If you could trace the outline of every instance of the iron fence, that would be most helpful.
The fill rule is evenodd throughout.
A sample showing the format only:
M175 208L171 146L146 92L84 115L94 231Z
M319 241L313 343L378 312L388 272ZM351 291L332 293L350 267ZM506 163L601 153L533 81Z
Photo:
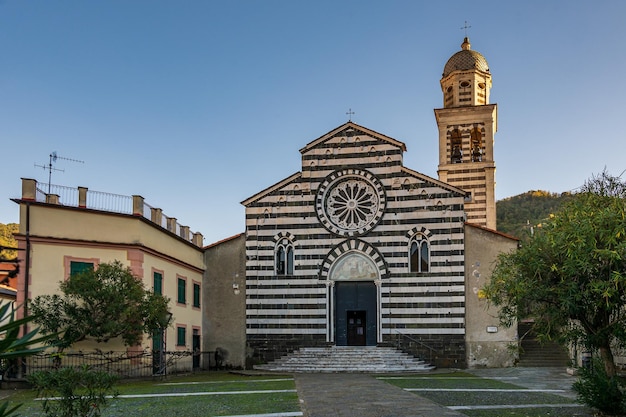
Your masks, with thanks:
M192 372L196 371L216 369L215 352L203 351L155 351L146 350L137 352L125 351L112 351L106 352L100 351L61 353L43 353L23 358L4 361L0 364L0 370L3 381L21 380L38 371L47 371L64 367L82 367L86 365L89 369L103 371L115 375L122 379L149 377Z
M95 191L90 190L87 194L87 208L104 211L107 211L126 214L133 214L133 200L131 196L128 196L110 193Z

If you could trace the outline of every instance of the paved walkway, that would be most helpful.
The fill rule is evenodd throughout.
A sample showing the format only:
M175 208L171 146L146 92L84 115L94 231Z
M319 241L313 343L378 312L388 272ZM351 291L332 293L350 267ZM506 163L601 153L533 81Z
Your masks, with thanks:
M565 396L571 399L576 399L576 394L571 387L577 378L571 375L567 374L565 368L561 367L555 368L533 368L516 367L512 368L470 369L466 371L480 377L496 379L531 389L562 390L565 392L555 394Z
M366 374L352 374L346 373L332 374L317 373L313 374L295 374L295 381L304 417L430 417L465 416L459 412L435 403L413 392L409 392ZM530 389L549 390L563 390L552 393L570 398L577 398L571 387L576 378L565 373L565 368L499 368L497 369L473 369L464 371L480 377L496 379Z
M454 411L414 394L376 379L371 375L342 373L343 374L295 374L295 381L303 412L305 417L430 417L464 416L464 414Z

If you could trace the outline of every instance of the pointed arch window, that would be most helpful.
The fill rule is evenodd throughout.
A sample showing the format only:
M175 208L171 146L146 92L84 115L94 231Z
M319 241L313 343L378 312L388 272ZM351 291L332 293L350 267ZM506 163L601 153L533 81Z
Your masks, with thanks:
M275 256L275 271L276 275L293 275L294 271L294 251L293 244L287 239L283 239L276 245Z
M409 272L428 272L430 265L430 254L429 243L425 236L421 234L418 234L411 239L409 245Z
M461 163L463 158L462 141L462 136L460 130L454 129L451 133L451 163Z
M478 128L474 128L471 132L471 158L472 162L481 162L483 157L482 146L482 131Z

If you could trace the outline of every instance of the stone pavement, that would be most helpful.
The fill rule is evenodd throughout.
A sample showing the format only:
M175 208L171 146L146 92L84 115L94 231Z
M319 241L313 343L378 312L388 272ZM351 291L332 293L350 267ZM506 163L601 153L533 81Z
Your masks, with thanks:
M294 374L302 410L305 417L429 417L462 416L465 415L435 403L414 393L409 392L377 379L373 375L342 373L330 374L326 373ZM564 368L492 368L490 369L474 369L462 370L479 377L490 378L532 389L564 390L564 393L553 393L572 399L577 398L571 387L576 378L566 373Z
M397 387L375 379L372 375L347 373L331 374L319 373L315 374L295 374L296 386L301 403L302 410L305 417L433 417L460 416L464 415Z
M548 367L544 368L531 367L531 368L517 367L511 368L499 368L469 369L465 371L479 377L496 379L530 389L559 389L564 390L564 393L554 393L572 399L576 399L576 393L572 390L572 385L577 379L575 376L569 375L564 367L552 368Z

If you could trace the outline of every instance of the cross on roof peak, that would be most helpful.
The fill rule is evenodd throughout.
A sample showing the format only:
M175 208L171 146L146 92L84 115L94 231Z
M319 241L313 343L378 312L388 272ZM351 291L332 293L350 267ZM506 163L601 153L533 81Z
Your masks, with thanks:
M468 21L465 21L464 26L459 29L461 29L465 31L465 37L467 37L467 33L469 28L471 28L471 25L468 25Z

